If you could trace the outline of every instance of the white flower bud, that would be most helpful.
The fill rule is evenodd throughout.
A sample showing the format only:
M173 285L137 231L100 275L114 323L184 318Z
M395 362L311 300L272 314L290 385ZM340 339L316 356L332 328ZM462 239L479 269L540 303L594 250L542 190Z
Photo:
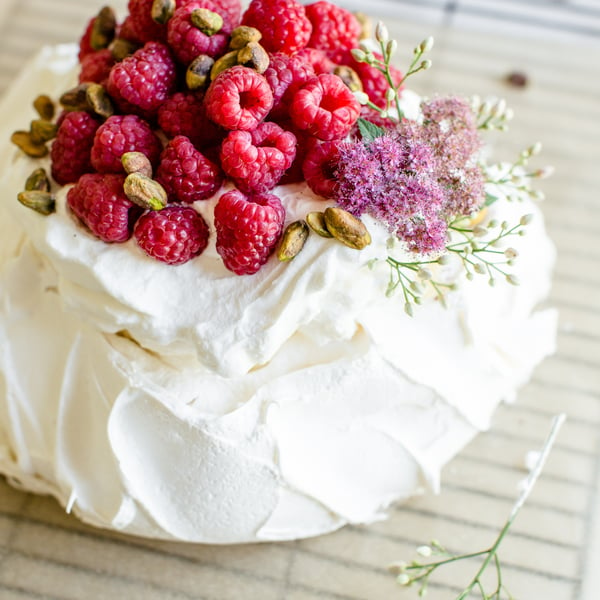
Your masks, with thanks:
M366 54L363 50L356 48L355 48L351 50L351 53L353 57L357 62L361 63L366 61Z
M506 275L506 280L509 284L514 285L516 286L520 284L520 282L517 276L513 274L510 274Z
M486 270L482 263L476 263L473 267L476 273L481 274L483 274L482 275L486 273Z
M476 113L481 105L481 100L480 96L474 94L471 98L470 103L472 111Z
M376 26L375 33L375 38L378 42L385 43L388 41L389 37L388 29L383 22L379 21Z
M411 580L410 576L406 573L401 573L396 579L397 583L402 586L406 586L410 584Z
M434 39L431 35L429 37L422 41L419 47L420 52L423 53L431 51L434 45Z
M507 121L511 121L514 117L514 112L512 108L509 107L505 109L504 115L504 119Z
M430 546L424 545L423 546L419 546L416 550L416 552L420 555L424 557L430 557L432 554L432 550Z
M363 105L363 106L368 104L369 100L369 96L364 92L360 91L356 91L355 90L354 95L359 104Z
M387 43L386 50L387 56L391 56L396 52L398 45L397 41L394 38Z
M478 225L473 228L473 235L476 237L483 237L488 234L488 229L482 226Z
M444 254L438 258L438 264L442 265L446 265L449 264L451 259L450 258L449 254Z
M490 278L488 281L488 285L489 283L490 287L494 287L496 282L497 281L493 278Z
M385 119L389 116L387 111L386 110L382 110L380 113L381 118Z
M421 69L426 70L430 69L432 65L432 61L428 59L427 59L423 61L422 60L420 67Z
M386 91L386 99L388 102L392 102L396 99L397 95L396 90L393 88L388 88Z
M533 215L531 214L526 214L522 216L519 222L520 222L520 225L525 226L531 223L533 219Z
M473 273L469 271L469 272L466 273L466 278L470 281L471 281L475 278L474 277Z
M518 252L515 248L509 247L504 251L504 255L509 259L513 259L517 257L518 256Z
M536 155L540 153L542 149L542 144L539 142L537 142L531 146L529 150L530 155Z
M432 274L430 270L426 268L421 267L417 272L417 276L424 281L433 279L432 278Z
M506 102L506 100L502 98L496 103L492 110L492 115L495 117L500 117L504 114L507 107Z
M543 191L539 190L533 190L530 192L530 196L535 200L542 201L545 199L545 195Z
M411 302L406 302L404 308L405 311L408 316L412 317L413 315L413 309L411 304L409 303Z
M549 165L537 170L534 174L534 176L542 179L545 178L550 177L554 172L554 167L550 165Z

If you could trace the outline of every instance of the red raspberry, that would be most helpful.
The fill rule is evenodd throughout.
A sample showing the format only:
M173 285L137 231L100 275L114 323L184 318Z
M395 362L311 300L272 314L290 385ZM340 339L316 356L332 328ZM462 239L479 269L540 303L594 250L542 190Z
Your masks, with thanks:
M260 43L268 52L283 52L287 54L293 54L306 46L311 35L312 27L307 17L304 6L293 0L253 0L242 17L242 24L254 27L262 32L262 37Z
M87 54L95 52L91 45L91 40L92 32L96 16L93 16L89 21L79 42L79 47L78 58L80 62Z
M282 233L285 216L285 210L278 197L268 193L260 194L247 197L239 190L231 190L220 197L214 211L215 225L217 237L216 248L227 269L239 275L256 273L265 262L273 251Z
M145 154L153 165L157 165L162 149L161 142L146 122L136 115L115 115L108 118L98 129L95 136L91 153L91 162L96 171L103 173L120 173L124 171L121 162L121 156L126 152L136 151Z
M307 46L323 50L336 63L352 49L358 46L362 28L355 16L347 10L323 0L306 6L306 14L312 25L312 34Z
M53 179L61 185L76 182L82 174L93 171L90 156L95 134L101 124L87 112L75 111L65 113L61 116L56 138L52 144L50 156L52 165L51 170Z
M359 117L361 107L354 95L337 75L323 74L303 85L296 93L292 102L290 113L294 124L299 128L322 140L328 141L345 137Z
M264 122L251 132L237 130L230 132L222 144L221 151L221 163L223 169L241 191L258 193L273 189L284 173L292 165L296 151L296 138L292 133L284 130L274 122Z
M217 12L222 16L228 27L231 31L240 24L242 10L242 6L240 0L211 0L218 8Z
M204 54L215 57L225 53L228 43L228 36L232 30L231 24L226 21L226 13L210 0L195 0L186 3L175 11L174 15L168 22L168 42L178 60L186 66L198 56ZM224 25L220 31L212 35L208 35L204 33L192 23L191 18L193 11L200 8L204 8L220 14L224 17Z
M121 24L117 27L117 33L116 37L121 38L128 41L140 46L146 43L141 41L138 38L136 27L134 20L130 15L127 15Z
M381 108L385 108L386 102L385 94L389 86L386 76L373 66L363 62L358 62L350 55L344 62L354 70L358 75L362 82L364 91L372 102ZM390 70L394 84L397 86L401 81L403 76L401 72L391 64ZM376 57L381 60L383 57L379 54L375 53Z
M274 103L269 116L273 119L280 117L286 117L289 113L289 105L295 93L302 85L315 76L314 68L302 58L298 56L291 57L283 53L275 53L270 56L269 68L263 73L273 91Z
M79 75L79 83L88 82L93 82L101 84L105 87L110 72L115 62L110 50L103 49L96 52L86 54L81 61L81 67Z
M94 173L83 175L74 187L70 189L67 195L67 205L95 236L106 242L124 242L130 238L135 221L143 210L127 198L123 190L124 176L112 174L105 175Z
M209 230L203 218L193 208L176 205L170 205L159 211L150 211L141 216L135 225L134 236L141 249L149 256L171 265L178 265L186 262L202 253L208 244Z
M181 134L189 138L196 147L201 148L219 143L223 137L222 132L207 116L202 93L184 92L178 92L171 96L158 110L158 123L166 135L171 138Z
M278 184L283 185L301 182L305 180L302 169L302 167L307 150L315 140L315 138L300 130L295 127L289 119L278 123L282 128L293 133L296 138L296 152L294 160L292 164L286 171L280 180Z
M253 129L261 122L271 109L273 104L273 94L267 80L255 70L242 66L235 66L220 73L210 85L205 96L206 111L209 118L219 125L230 130L236 129L248 131Z
M326 53L322 50L307 47L301 50L297 55L311 64L317 76L324 73L332 73L336 66L336 64L332 60L328 58Z
M167 144L161 156L161 161L156 174L156 179L163 185L171 201L190 203L211 197L220 187L222 183L222 176L219 168L196 149L186 136L177 136Z
M128 5L129 14L127 18L126 38L136 42L142 45L150 41L155 41L166 42L166 26L158 23L153 20L151 16L151 12L153 0L129 0Z
M146 118L152 118L157 112L161 104L167 99L174 89L176 82L176 76L175 65L168 48L164 45L157 42L148 42L145 46L115 65L112 69L108 78L107 89L122 112L138 114Z
M313 143L308 150L303 165L303 172L305 180L312 191L316 194L326 198L334 198L337 181L335 175L339 158L339 149L337 140L329 142Z

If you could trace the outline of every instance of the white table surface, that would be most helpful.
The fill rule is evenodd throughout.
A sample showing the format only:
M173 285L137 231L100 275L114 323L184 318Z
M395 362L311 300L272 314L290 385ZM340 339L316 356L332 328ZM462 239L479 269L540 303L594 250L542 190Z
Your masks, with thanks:
M368 6L353 0L347 6L390 16L389 27L408 57L412 47L432 32L436 38L433 70L413 81L417 91L474 93L504 96L517 113L510 131L495 147L496 156L509 159L537 139L546 149L536 165L554 164L557 174L544 183L547 226L560 251L550 303L560 309L559 352L541 365L514 405L500 407L490 432L480 436L444 469L442 495L425 495L391 511L391 519L368 527L349 527L330 535L300 542L233 547L186 545L128 538L87 527L68 515L52 499L21 493L0 480L0 596L1 600L138 598L168 600L191 599L380 600L417 598L416 592L399 589L385 567L394 560L414 558L415 547L435 537L456 551L480 550L491 543L514 501L517 483L524 476L524 455L541 444L554 414L565 411L569 416L543 475L502 548L506 584L519 600L596 600L600 595L600 518L598 487L600 456L600 5L596 0L575 0L558 3L544 0L479 2L475 0L371 1ZM99 7L97 0L0 0L0 94L41 44L77 40L85 23ZM471 579L478 565L472 562L443 572L433 580L427 598L448 600ZM510 88L503 77L513 69L527 73L530 85L523 89ZM122 11L126 0L111 3Z

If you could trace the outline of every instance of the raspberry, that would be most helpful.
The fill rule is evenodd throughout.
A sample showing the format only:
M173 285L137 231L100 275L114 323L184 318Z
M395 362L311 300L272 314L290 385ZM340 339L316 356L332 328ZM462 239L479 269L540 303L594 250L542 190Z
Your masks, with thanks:
M322 0L306 6L306 14L312 25L312 33L307 46L325 51L328 56L335 62L340 62L341 58L358 45L361 32L361 25L354 15L347 10Z
M242 24L254 27L262 32L262 37L260 43L268 52L283 52L287 54L293 54L307 46L312 30L312 25L307 17L304 6L293 0L252 0L242 19Z
M64 113L60 118L60 125L55 139L52 144L50 156L52 165L51 170L53 179L62 186L68 183L75 183L81 175L93 171L90 156L95 134L101 124L87 112L76 111Z
M304 130L318 138L326 141L342 138L347 135L358 118L361 107L354 95L338 76L330 74L322 74L304 85L297 91L291 104L290 113L294 124L300 129Z
M200 148L221 142L222 132L207 116L202 93L178 92L171 96L158 110L158 124L166 135L171 138L181 134L189 138L196 147Z
M358 62L350 55L344 62L354 70L358 75L362 82L364 91L372 102L381 108L385 108L386 102L385 94L389 86L386 76L376 68L366 63ZM390 71L394 85L398 85L402 79L403 75L399 70L390 64ZM383 58L380 54L374 53L375 57L381 60Z
M149 256L171 265L178 265L186 262L202 253L208 244L209 231L205 221L193 208L176 205L171 205L159 211L150 211L140 217L135 226L134 236L141 249Z
M112 174L105 175L94 173L83 175L74 187L70 189L67 195L67 205L95 236L106 242L124 242L131 237L134 222L143 210L131 202L125 195L123 188L124 176Z
M334 141L329 142L313 143L308 150L303 165L303 173L307 183L311 190L316 194L326 198L331 198L335 197L335 187L337 183L335 175L339 158L338 142Z
M178 201L186 203L190 203L208 198L214 194L220 187L222 183L222 177L219 168L196 149L186 136L177 136L167 144L161 156L161 161L156 174L156 178L164 187L171 201Z
M291 57L282 53L275 53L270 56L269 68L263 73L273 91L274 102L272 110L270 112L270 118L274 119L289 115L289 105L296 91L306 82L315 76L314 68L302 58L297 56Z
M166 27L154 21L151 16L151 12L153 0L129 0L128 5L129 16L126 18L127 24L127 38L142 45L150 41L155 41L166 42Z
M176 81L175 65L168 48L164 45L157 42L148 42L145 46L115 65L112 69L108 78L107 89L122 112L138 114L146 118L152 118L157 112L161 104L167 99L174 89Z
M79 42L79 47L78 58L80 62L87 54L95 52L91 45L91 38L95 20L96 16L90 19Z
M173 16L168 22L168 42L178 60L186 66L198 56L204 54L213 57L223 54L226 50L228 42L228 35L232 30L231 25L224 19L223 29L212 35L207 35L194 25L191 20L191 16L194 10L201 8L206 8L223 16L227 16L220 7L209 0L197 0L186 3L176 10Z
M336 64L332 60L328 58L326 53L322 50L307 47L301 50L297 55L312 65L316 75L319 75L325 73L332 73L336 66Z
M248 131L254 129L258 124L269 112L273 104L273 94L267 80L255 70L242 66L235 66L224 71L216 77L207 90L205 97L206 112L209 118L219 125L230 130L236 129Z
M292 164L296 153L296 138L292 133L285 131L278 125L272 122L264 122L251 132L241 131L232 131L222 143L221 152L221 162L223 169L241 191L246 192L264 192L273 188L281 178L283 174Z
M238 0L211 0L218 8L217 12L220 14L227 23L228 28L230 28L229 33L240 24L242 9L241 2Z
M285 210L278 197L269 193L254 195L248 197L238 190L231 190L220 197L214 211L215 225L217 237L216 248L227 269L239 275L256 273L273 252L282 232L285 215Z
M103 49L96 52L86 54L81 61L81 67L79 75L79 83L88 82L93 82L101 84L105 87L110 72L115 62L110 50Z
M91 162L96 171L103 173L121 173L123 169L121 162L121 156L126 152L136 151L145 154L153 165L157 165L162 148L160 141L146 122L136 115L115 115L108 118L98 129L95 136L91 153Z

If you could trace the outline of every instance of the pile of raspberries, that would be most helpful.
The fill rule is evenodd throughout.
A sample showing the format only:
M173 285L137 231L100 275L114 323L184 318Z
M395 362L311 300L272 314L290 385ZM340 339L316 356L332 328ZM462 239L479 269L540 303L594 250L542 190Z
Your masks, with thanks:
M319 195L332 186L331 162L337 143L351 134L362 111L346 75L350 72L375 103L382 102L386 84L379 72L356 64L350 52L359 42L362 27L354 14L323 0L304 6L293 0L253 0L243 15L239 0L130 0L125 21L107 30L105 17L99 27L100 16L92 18L80 42L80 84L101 84L113 107L112 115L102 117L90 110L63 110L58 119L58 132L50 150L52 175L57 184L76 184L68 191L67 206L92 233L105 242L123 242L133 236L144 253L168 264L181 264L200 254L207 247L209 228L193 204L220 194L214 212L216 247L227 268L240 275L255 273L269 258L282 234L287 211L278 197L270 191L278 184L305 181ZM128 152L144 153L153 168L148 175L165 189L169 201L159 210L146 209L131 201L122 188L126 174L120 157Z

